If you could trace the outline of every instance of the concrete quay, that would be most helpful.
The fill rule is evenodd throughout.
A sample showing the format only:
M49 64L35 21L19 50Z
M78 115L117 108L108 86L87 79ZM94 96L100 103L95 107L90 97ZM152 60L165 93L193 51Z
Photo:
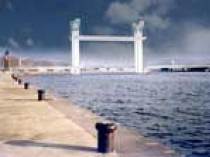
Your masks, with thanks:
M0 150L0 157L59 157L173 157L177 156L174 151L157 143L152 140L139 135L121 126L119 126L116 137L116 152L111 154L103 154L97 153L97 141L96 136L95 123L101 121L106 121L102 118L97 116L86 109L82 108L50 94L47 95L47 100L39 102L37 100L37 91L34 87L27 90L23 89L23 85L18 85L18 83L11 79L10 73L0 73Z
M69 156L76 157L91 157L100 156L100 154L96 153L96 139L92 135L88 133L82 128L76 124L70 119L66 118L63 114L52 107L46 101L40 102L37 101L37 95L35 90L25 90L20 86L12 80L10 79L10 75L5 75L1 74L0 79L0 139L0 157L49 157L65 157Z

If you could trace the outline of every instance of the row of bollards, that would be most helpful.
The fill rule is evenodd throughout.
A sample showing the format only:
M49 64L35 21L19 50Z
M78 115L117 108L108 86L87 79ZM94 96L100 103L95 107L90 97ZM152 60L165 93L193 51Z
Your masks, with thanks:
M117 125L113 123L96 123L97 137L97 151L101 153L110 153L114 152L115 148L115 133L117 129ZM38 101L42 101L45 100L45 90L41 89L38 89L37 91L38 97ZM18 78L18 76L13 74L11 76L17 83L18 81L18 85L21 85L22 83L22 79ZM30 83L26 82L24 84L24 89L29 89L29 84Z
M40 101L45 100L45 90L41 89L38 89L37 91L38 97L38 101ZM22 83L22 79L20 79L17 75L13 74L11 76L17 83L18 81L18 85L21 85ZM22 85L24 85L24 89L29 89L29 85L31 85L27 82L26 82Z

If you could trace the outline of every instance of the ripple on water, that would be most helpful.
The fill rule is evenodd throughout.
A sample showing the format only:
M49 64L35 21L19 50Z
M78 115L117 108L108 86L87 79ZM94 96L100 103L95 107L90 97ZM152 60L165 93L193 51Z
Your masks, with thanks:
M30 82L34 82L35 84L44 88L56 89L59 94L73 102L89 109L95 113L115 121L136 129L142 134L152 137L186 155L186 157L210 157L210 98L209 94L210 84L210 73L167 73L169 74L161 73L162 74L142 75L88 75L74 76L66 75L62 77L58 76L33 76L29 78Z

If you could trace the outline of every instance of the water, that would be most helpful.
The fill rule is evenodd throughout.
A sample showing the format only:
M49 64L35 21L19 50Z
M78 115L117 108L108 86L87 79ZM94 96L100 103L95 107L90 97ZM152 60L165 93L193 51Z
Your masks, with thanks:
M70 100L75 103L89 109L93 112L100 115L120 123L129 127L135 128L140 134L154 138L160 142L186 155L186 157L210 157L210 73L156 73L158 74L144 75L83 75L73 76L67 75L57 76L59 75L34 76L27 78L36 85L53 90L59 95Z

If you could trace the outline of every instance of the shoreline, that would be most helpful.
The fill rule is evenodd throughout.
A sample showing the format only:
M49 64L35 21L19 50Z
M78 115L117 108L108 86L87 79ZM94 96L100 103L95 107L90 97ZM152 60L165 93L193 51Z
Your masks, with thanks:
M167 147L148 137L145 137L141 135L135 130L122 125L118 123L117 122L118 130L116 136L116 150L117 154L122 155L124 156L122 157L139 157L139 154L142 154L143 150L150 154L153 157L152 154L157 154L153 156L155 157L159 157L157 156L166 157L168 156L173 157L177 156L177 153L173 150L170 149L172 148ZM49 104L64 114L65 114L66 117L71 119L80 126L95 137L97 136L95 129L95 123L98 122L114 122L109 120L108 120L93 113L89 110L73 104L65 102L68 100L56 99L58 100L48 100ZM85 118L85 122L84 124L84 120ZM145 154L145 156L149 156L147 155Z
M132 129L126 126L122 126L121 124L115 122L118 126L118 128L116 136L116 150L117 154L121 155L124 157L139 157L144 151L144 157L148 156L153 157L176 157L178 156L177 152L153 139L148 137L143 136L134 129ZM47 90L48 100L46 100L49 104L57 110L64 114L67 118L71 119L77 124L87 131L89 133L95 137L97 137L97 133L95 128L95 124L98 122L114 122L110 120L109 120L104 117L100 116L88 109L80 106L76 104L74 104L68 100L59 96L57 96L48 89L45 90ZM84 120L85 118L85 122L84 124Z

